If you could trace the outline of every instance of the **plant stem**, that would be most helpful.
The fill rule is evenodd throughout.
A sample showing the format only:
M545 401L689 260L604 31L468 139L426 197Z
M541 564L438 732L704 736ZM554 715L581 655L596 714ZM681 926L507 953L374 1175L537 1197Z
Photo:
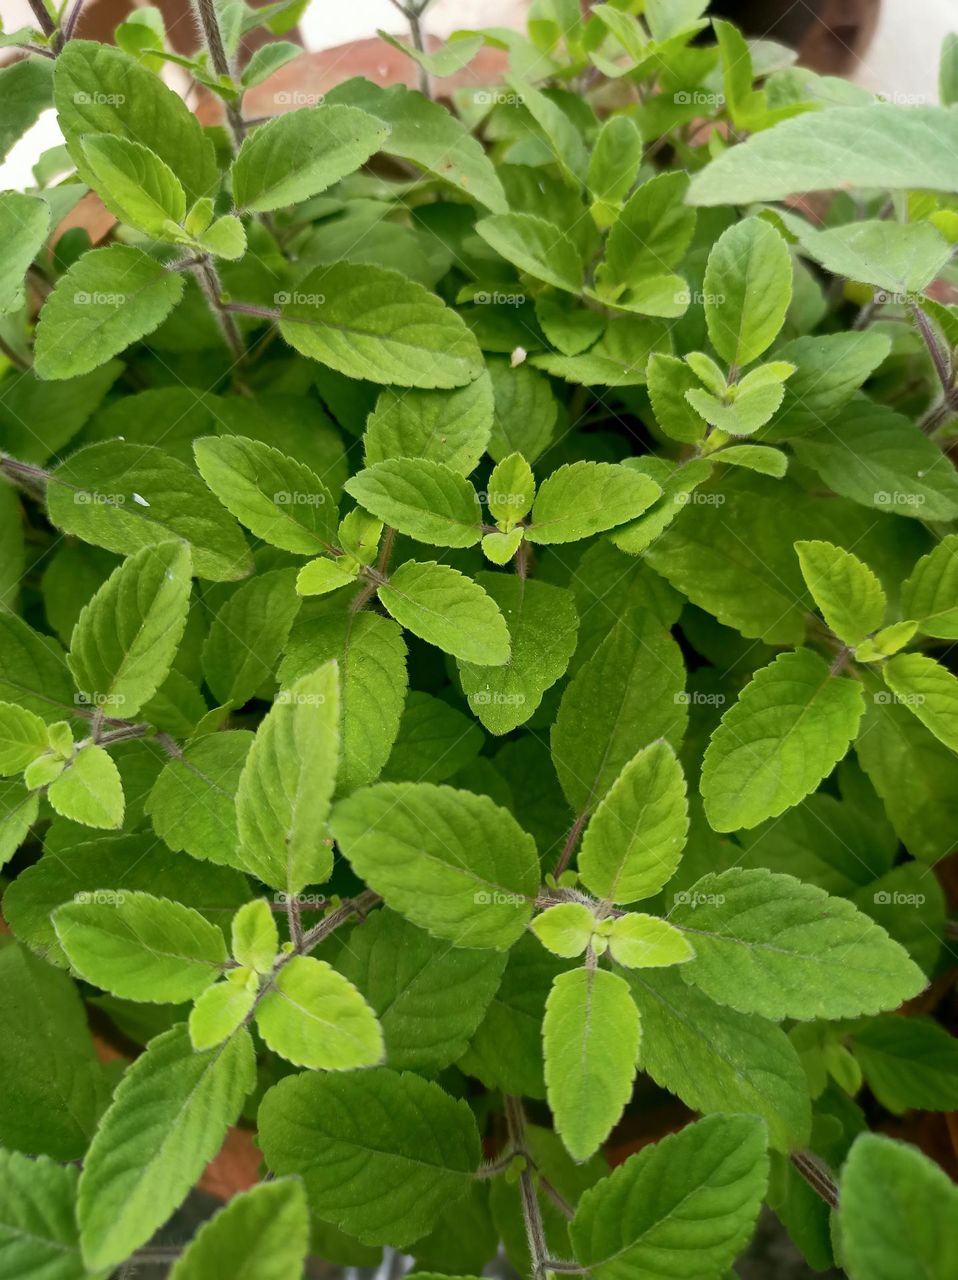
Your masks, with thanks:
M421 0L417 5L416 0L409 0L408 5L402 3L398 0L390 0L395 8L406 18L409 23L413 45L418 52L425 53L425 46L420 19L428 6L430 0ZM428 98L432 98L429 74L425 68L420 64L418 68L419 74L419 87L422 94Z
M839 1190L830 1171L814 1153L807 1151L796 1151L791 1154L790 1159L795 1168L816 1193L833 1209L837 1209L839 1205Z
M241 314L272 320L278 320L281 314L280 309L263 307L258 305L235 302L222 303L224 313Z
M928 350L936 370L942 389L946 396L954 389L954 374L949 356L943 351L928 319L921 307L916 304L912 304L911 309L916 324Z
M72 38L83 7L84 0L74 0L74 1L66 20L58 37L59 47L61 47Z
M570 830L554 871L554 875L557 879L567 868L586 823L588 815L587 811L583 811L575 820Z
M242 337L234 319L222 300L222 288L217 272L211 260L208 256L191 269L207 300L209 307L217 319L224 337L237 363L241 363L245 358L246 352Z
M519 1176L519 1188L528 1245L532 1263L532 1280L545 1280L548 1267L548 1254L543 1222L532 1173L526 1152L525 1118L521 1102L516 1096L504 1095L505 1112L510 1144L514 1151L526 1157L526 1165Z
M0 335L0 354L4 355L14 366L24 371L30 370L31 366L30 361L10 347L4 338Z
M294 894L288 894L286 904L291 940L298 951L302 948L304 937L300 913L299 905Z
M34 15L43 34L49 37L53 36L56 30L54 22L47 10L42 0L29 0L30 7Z
M194 0L195 6L214 70L218 76L233 81L233 71L223 41L215 6L214 0ZM225 108L227 121L234 145L234 150L238 150L245 138L245 126L241 113L240 105L227 102Z
M366 890L355 898L345 902L317 924L303 934L301 944L297 950L297 954L306 954L313 950L327 937L356 914L363 916L374 906L381 901L380 896L371 890ZM278 969L291 958L293 953L285 957L281 957L277 964Z

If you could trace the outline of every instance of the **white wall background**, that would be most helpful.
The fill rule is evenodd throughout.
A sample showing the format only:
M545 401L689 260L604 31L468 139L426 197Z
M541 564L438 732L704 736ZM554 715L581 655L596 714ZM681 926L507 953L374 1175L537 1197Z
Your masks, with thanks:
M873 45L857 63L853 77L868 88L902 101L935 100L938 54L944 34L958 30L958 0L883 0L881 18ZM371 36L377 28L400 34L406 24L389 0L312 0L301 25L307 49L320 49ZM521 27L527 0L435 0L424 19L427 31L442 37L458 27L503 25ZM14 149L0 168L0 189L19 188L32 184L31 167L40 153L61 140L52 112L48 112ZM0 0L0 14L8 31L31 22L28 0Z

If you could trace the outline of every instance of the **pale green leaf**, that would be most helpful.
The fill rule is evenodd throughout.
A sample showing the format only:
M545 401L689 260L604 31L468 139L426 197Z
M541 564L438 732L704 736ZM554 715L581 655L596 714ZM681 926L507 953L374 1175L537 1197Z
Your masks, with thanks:
M145 812L151 819L156 834L175 852L182 850L196 858L224 865L237 865L237 840L235 795L245 760L253 740L253 734L246 730L230 730L204 736L185 746L182 757L170 758L154 785L145 805Z
M261 974L267 974L272 970L279 948L279 938L274 915L267 901L261 898L246 903L234 916L231 926L231 949L233 957L241 964Z
M894 655L885 665L882 673L886 683L900 701L942 742L953 751L958 751L958 680L953 673L930 657L922 654L911 653Z
M144 547L118 567L81 612L72 636L68 661L84 703L106 710L112 718L133 719L167 677L186 625L191 584L189 547L178 541Z
M675 356L656 352L650 357L647 368L648 391L656 421L663 432L672 439L687 443L696 443L705 437L706 429L703 420L686 398L686 392L699 388L699 381L687 363Z
M363 439L366 465L371 466L390 458L419 457L443 463L465 476L475 469L489 441L493 415L492 387L488 376L484 375L463 387L447 391L432 391L413 389L402 392L386 387L380 394L373 413L369 414Z
M361 471L346 482L345 490L360 504L384 523L421 542L439 546L462 547L474 545L482 536L482 510L475 490L468 480L445 464L424 459L403 458L385 461Z
M118 218L152 237L169 240L169 223L181 224L186 214L186 194L176 175L163 160L147 147L123 137L104 134L87 134L80 142L84 160L95 190L109 210Z
M481 1155L474 1117L465 1101L453 1099L436 1084L411 1074L379 1068L339 1075L310 1073L286 1078L266 1094L259 1111L259 1137L268 1166L277 1174L296 1173L302 1175L311 1207L320 1219L333 1223L367 1243L388 1243L401 1248L430 1230L447 1206L466 1194Z
M195 1050L202 1051L213 1048L227 1039L244 1023L253 1008L257 993L244 984L227 980L208 987L198 996L188 1018L188 1027L191 1044Z
M587 180L588 189L594 200L605 206L615 206L627 197L633 185L641 163L643 148L642 136L634 119L626 115L609 115L598 134L590 156Z
M613 299L618 299L628 287L668 272L678 266L686 252L695 229L696 212L684 202L689 180L685 173L676 171L657 175L642 183L627 201L609 233L603 262L597 270L597 278L604 292Z
M711 1115L642 1149L583 1195L570 1229L576 1258L596 1280L636 1280L667 1275L670 1280L696 1280L725 1271L751 1237L768 1181L765 1126L752 1116Z
M513 368L508 360L490 359L488 369L494 395L494 417L491 435L488 441L488 452L496 463L515 452L521 453L529 463L534 463L552 440L558 414L558 405L547 378L524 363Z
M55 810L62 816L90 827L112 829L120 828L123 820L125 804L122 782L115 763L107 751L97 745L89 745L77 752L72 762L48 787L47 798Z
M42 246L46 237L51 216L49 206L41 199L14 191L0 193L0 241L4 246L3 264L0 268L0 316L16 308L23 296L23 283L27 270Z
M513 212L488 217L476 224L476 231L497 253L528 275L567 292L578 294L582 288L582 267L575 244L560 227L542 217L527 213Z
M482 665L501 666L510 659L510 641L507 625L496 603L478 583L449 566L432 562L408 561L391 574L387 583L379 587L378 596L383 605L396 621L422 639L461 660Z
M164 266L136 247L116 244L84 254L62 275L42 308L36 334L35 369L41 379L69 379L90 372L158 328L183 295L184 281L181 274L167 271Z
M256 1010L257 1028L270 1049L298 1066L316 1069L344 1071L373 1066L382 1061L384 1056L383 1034L374 1012L354 986L327 963L309 956L294 956L278 969Z
M80 1256L78 1232L75 1219L77 1168L57 1164L43 1155L33 1160L19 1152L0 1149L0 1267L5 1275L22 1280L83 1280L88 1274Z
M781 409L759 433L761 439L775 441L806 433L833 420L873 372L887 357L891 349L890 337L874 328L861 331L810 335L797 338L779 348L777 354L796 366L796 371L786 383Z
M685 398L701 417L714 428L735 436L747 436L753 434L772 418L782 401L784 393L784 382L775 382L749 389L745 387L744 382L737 389L739 393L727 402L697 388L686 391Z
M475 578L498 606L509 628L511 650L508 662L498 666L484 666L459 660L459 672L463 689L471 709L487 730L495 734L507 733L529 719L540 705L544 693L562 677L575 650L578 627L578 616L571 593L561 588L520 576L480 572Z
M490 562L497 565L506 565L515 556L524 536L524 530L522 526L518 526L509 533L494 532L485 534L481 541L482 552Z
M259 1184L232 1197L226 1206L202 1226L170 1271L169 1280L209 1280L218 1271L234 1280L300 1280L310 1243L308 1207L302 1184L293 1178Z
M895 1008L922 990L927 980L902 947L846 900L786 875L735 868L719 874L707 873L689 892L677 894L670 920L690 935L696 957L681 970L686 981L704 990L713 999L745 1013L755 1013L773 1020L854 1017Z
M318 555L336 539L337 510L335 501L323 482L308 466L259 441L237 436L211 436L195 441L194 450L198 469L211 490L229 511L258 537L271 544L298 554Z
M35 759L48 749L49 739L46 725L40 717L31 711L16 704L0 702L0 775L13 775L19 773Z
M566 902L549 907L534 918L529 927L543 945L555 955L565 958L573 958L583 954L589 946L596 924L596 918L591 909L582 903Z
M630 556L641 556L658 538L689 503L694 503L693 491L711 477L713 469L712 462L707 458L690 458L683 462L676 462L650 454L625 460L624 464L646 475L661 487L662 495L640 518L612 531L609 536L609 542ZM738 446L739 449L748 449L752 446Z
M929 553L921 558L901 588L901 608L906 617L917 620L919 630L926 635L948 639L958 638L958 535L948 534Z
M342 567L335 561L326 557L321 557L310 561L299 570L296 579L296 591L301 596L318 596L328 594L357 582L359 570L356 566L352 571Z
M664 920L640 913L629 913L613 920L608 936L609 955L614 962L626 968L662 967L687 962L695 956L694 948L684 934Z
M939 274L951 256L951 247L930 222L900 223L888 220L870 219L821 230L810 228L800 236L804 251L828 271L838 276L870 284L893 295L919 293Z
M297 578L294 569L277 569L257 576L240 585L216 614L203 646L202 667L205 680L220 705L241 706L256 694L272 677L301 604L296 588Z
M824 659L804 648L780 655L755 675L714 731L703 761L701 789L709 822L716 831L730 831L753 827L767 818L778 815L811 793L844 755L857 732L865 701L858 681L832 675Z
M530 465L521 453L515 452L497 462L490 476L488 490L485 497L489 512L500 528L507 531L527 514L533 505L536 489L536 482Z
M460 317L427 289L394 271L368 264L342 262L315 269L305 277L282 305L280 331L297 351L350 377L410 387L454 388L474 381L484 370L477 342Z
M667 741L657 741L641 750L630 760L602 799L585 832L578 857L579 872L585 886L598 897L617 903L627 903L654 895L667 883L677 868L687 837L689 823L685 781L681 767Z
M383 783L357 792L335 805L330 826L338 845L359 876L395 910L430 933L464 947L506 949L524 932L539 885L539 865L534 841L507 811L485 796L426 783Z
M410 58L432 75L443 78L451 75L468 64L485 42L482 36L455 35L433 52L425 52L408 43L401 41L381 30L377 30L378 37Z
M619 464L583 461L562 466L543 480L537 493L526 535L526 540L540 544L554 544L580 540L635 518L644 512L661 494L660 487L646 476Z
M222 932L196 911L178 902L138 892L118 891L114 903L78 900L58 908L53 917L57 936L74 970L88 981L124 999L162 1003L178 1003L196 997L218 977L228 956Z
M261 125L247 136L235 160L231 171L234 201L237 209L264 212L295 205L316 195L358 169L381 147L389 132L382 122L364 112L351 107L325 104L282 114Z
M433 937L386 908L376 912L349 934L337 963L344 976L358 988L378 1016L385 1043L385 1061L389 1066L432 1074L452 1064L462 1055L496 994L506 963L506 955L497 951L460 949Z
M0 782L0 869L10 859L27 836L38 815L40 797L38 793L30 793L20 781L11 781Z
M332 870L332 849L326 837L325 825L336 781L340 751L338 666L333 660L280 692L267 716L261 721L238 783L236 805L240 863L267 884L291 894L299 892L308 884L326 881Z
M781 450L758 445L734 445L723 449L714 455L714 460L723 464L738 466L765 475L781 478L785 476L788 466L788 458Z
M885 615L887 601L880 582L872 570L856 556L831 542L819 541L800 541L795 544L804 579L828 626L846 645L855 646L880 627Z
M723 233L710 252L704 279L705 313L709 336L717 352L731 366L740 367L749 364L765 351L781 329L791 296L792 268L787 246L781 235L766 221L753 217L736 223Z
M151 1041L143 1055L127 1068L86 1156L79 1184L78 1213L84 1259L90 1267L112 1268L149 1239L186 1197L205 1167L219 1149L229 1125L235 1123L245 1098L255 1084L255 1057L249 1032L240 1031L219 1048L200 1053L194 1051L185 1026L180 1024Z
M604 385L614 388L641 385L646 381L646 367L651 353L670 350L668 328L659 320L637 316L624 316L609 322L603 334L587 352L571 357L550 353L530 356L531 365L570 382L589 386Z
M557 1131L570 1154L580 1162L593 1154L607 1137L631 1095L640 1038L639 1014L624 979L603 969L574 969L557 977L547 1001L543 1029L543 1040L547 1097Z

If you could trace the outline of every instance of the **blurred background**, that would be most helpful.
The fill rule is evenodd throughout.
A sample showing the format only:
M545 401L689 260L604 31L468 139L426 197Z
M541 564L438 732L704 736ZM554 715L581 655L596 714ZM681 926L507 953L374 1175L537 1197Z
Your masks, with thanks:
M818 71L845 76L899 103L935 102L938 55L943 35L958 27L958 0L717 0L711 11L736 21L750 36L774 38L800 50L800 62ZM375 40L376 29L405 35L406 22L389 0L311 0L296 31L285 37L300 41L310 57L290 66L285 73L315 85L317 76L325 84L362 72L384 82L409 74L409 64ZM422 23L428 36L441 40L458 28L478 26L523 27L530 0L433 0ZM31 167L42 151L61 141L52 112L46 113L0 166L0 188L21 188L32 183ZM107 41L117 24L138 4L133 0L85 0L77 35ZM165 15L170 36L179 51L190 52L198 43L189 0L155 0ZM0 0L4 30L11 31L32 21L28 0ZM176 69L171 67L167 75L176 88Z

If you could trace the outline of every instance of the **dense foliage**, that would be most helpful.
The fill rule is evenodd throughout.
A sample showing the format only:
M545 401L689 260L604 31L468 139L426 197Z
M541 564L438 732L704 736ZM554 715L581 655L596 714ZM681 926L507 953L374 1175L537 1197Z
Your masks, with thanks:
M6 874L0 959L0 1275L25 1280L104 1278L145 1247L195 1186L232 1126L255 1131L264 1178L211 1219L171 1267L171 1280L300 1280L307 1253L341 1264L373 1264L386 1244L412 1255L421 1273L479 1274L501 1243L522 1276L581 1271L600 1280L718 1280L746 1245L765 1199L815 1269L839 1263L853 1280L954 1280L956 1189L916 1148L866 1130L910 1110L958 1108L958 1052L925 989L951 990L945 896L932 868L954 847L958 812L958 680L948 665L958 628L958 483L948 452L958 411L958 309L949 304L958 204L958 52L944 49L941 106L900 106L794 66L789 51L702 16L701 0L618 0L581 15L575 0L535 0L528 32L465 32L431 55L402 44L429 81L466 67L485 43L509 54L505 81L455 92L452 109L420 92L351 79L318 101L257 124L244 122L243 97L298 51L269 42L234 76L238 42L260 23L281 34L303 5L201 4L208 49L191 60L168 53L158 10L136 9L109 47L81 40L39 3L40 29L2 37L32 53L0 73L3 149L53 100L66 145L40 159L35 191L0 194L0 851ZM206 129L158 75L171 59L224 101L226 125ZM83 229L50 234L91 189L116 221L97 248ZM670 1135L645 1121L672 1094Z

